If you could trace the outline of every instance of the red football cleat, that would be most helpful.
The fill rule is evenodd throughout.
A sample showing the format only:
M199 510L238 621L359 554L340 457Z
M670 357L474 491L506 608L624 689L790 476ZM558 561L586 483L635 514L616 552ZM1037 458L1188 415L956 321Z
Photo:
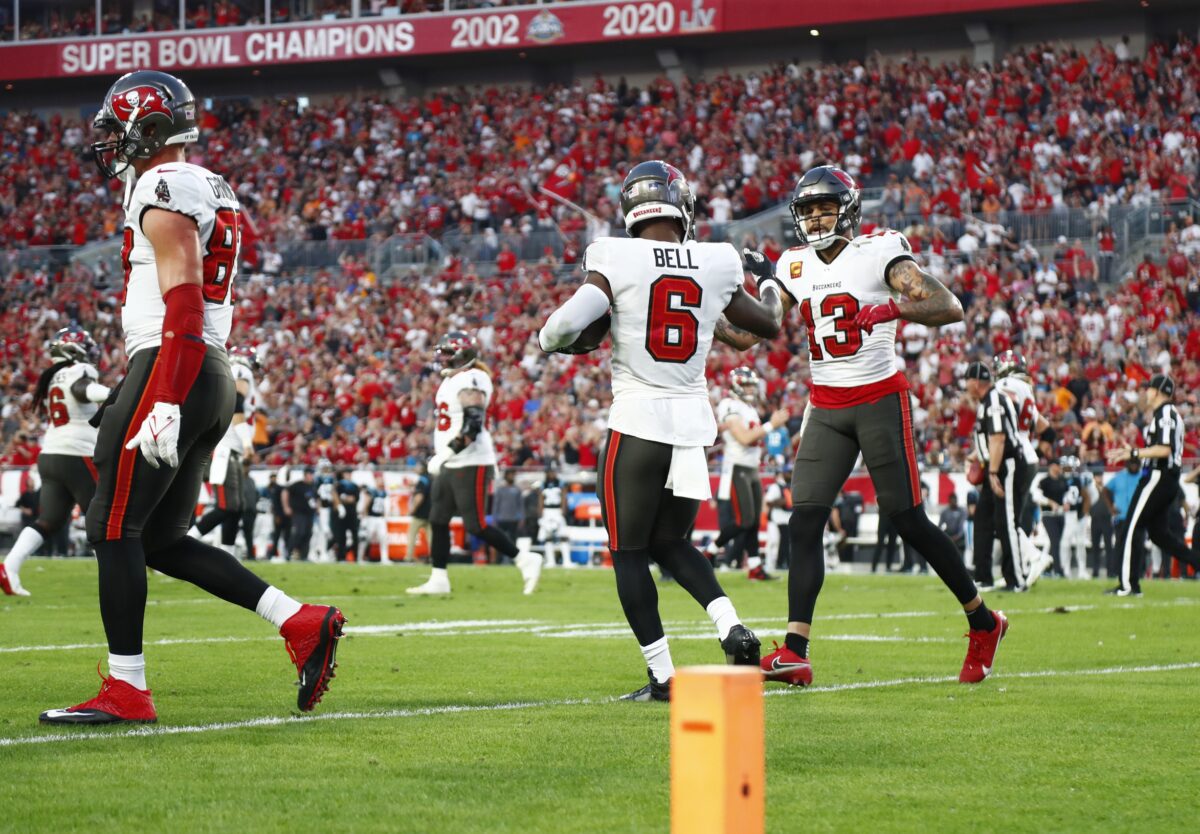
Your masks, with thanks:
M774 651L761 660L760 667L766 680L782 682L795 686L807 686L812 684L813 674L810 660L799 656L785 646L780 647L778 643L773 643Z
M127 682L111 677L100 676L103 681L99 694L93 699L69 708L47 710L39 715L39 722L46 724L88 725L120 723L154 723L158 719L150 690L140 690Z
M991 672L994 667L994 659L1000 644L1008 629L1008 620L1001 611L993 611L995 625L991 631L969 630L969 648L958 680L963 683L978 683L983 681Z
M6 568L3 564L0 564L0 589L8 596L14 595L14 591L10 583Z
M336 607L304 604L299 611L286 621L280 631L285 641L286 648L299 673L298 708L302 711L311 711L320 700L334 675L336 647L346 620L343 614Z

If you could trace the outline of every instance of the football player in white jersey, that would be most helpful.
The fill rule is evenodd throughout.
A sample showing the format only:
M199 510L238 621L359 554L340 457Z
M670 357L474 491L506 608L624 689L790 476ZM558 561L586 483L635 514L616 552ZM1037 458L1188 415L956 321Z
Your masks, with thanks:
M994 357L995 387L1009 398L1016 408L1018 435L1021 453L1028 466L1023 472L1027 473L1022 481L1014 485L1017 494L1014 499L1019 517L1024 518L1038 462L1038 445L1053 442L1055 433L1038 409L1027 364L1023 356L1011 349ZM1025 585L1031 588L1046 570L1055 564L1053 557L1036 546L1030 537L1030 530L1020 526L1017 533L1026 574ZM990 576L982 576L977 569L976 578L981 584L991 585ZM990 561L985 567L990 571Z
M567 521L564 515L566 492L555 468L552 466L546 469L545 477L538 494L538 540L543 544L544 565L555 566L558 548L566 539ZM563 566L567 567L575 565L569 557L569 552L564 547L563 554Z
M73 707L42 712L41 722L73 725L156 721L156 709L147 683L142 645L148 566L255 612L278 627L299 675L298 709L311 711L329 684L344 616L333 606L302 605L255 576L231 555L187 535L209 457L231 422L236 392L225 347L232 321L231 288L238 266L239 210L235 193L221 176L185 162L184 144L198 140L196 100L180 79L158 71L139 71L122 76L109 90L94 123L105 139L91 148L104 178L121 177L126 184L123 260L126 272L122 319L129 365L118 395L105 406L94 451L99 483L87 514L88 537L97 554L101 613L109 649L109 673L96 697Z
M46 540L70 521L72 511L77 504L85 514L95 492L97 476L93 458L97 430L88 422L111 391L98 382L99 374L94 364L99 358L99 347L88 333L79 327L71 326L58 331L49 345L48 353L53 364L41 373L34 393L34 411L39 412L45 407L49 421L36 465L42 482L38 519L23 529L0 568L0 589L11 595L30 596L20 581L20 567Z
M934 327L963 320L962 305L948 289L918 268L907 240L898 232L886 229L858 237L862 198L855 180L836 166L821 166L804 173L794 193L790 207L800 245L783 253L771 274L768 263L755 264L762 280L776 280L785 290L784 306L799 308L808 332L812 381L793 474L788 624L785 645L761 661L766 678L800 686L812 682L808 645L815 604L824 579L822 537L835 499L861 452L876 489L880 513L888 515L907 544L918 550L952 591L967 614L972 634L959 680L974 683L986 678L1007 623L1003 615L986 608L952 540L931 521L923 510L907 377L895 367L896 320L902 319ZM722 321L716 337L744 350L759 341Z
M733 606L716 579L710 561L689 542L700 501L711 497L705 451L717 435L704 372L715 326L723 311L735 324L769 339L778 334L782 313L778 288L768 288L761 303L745 292L742 259L731 245L691 241L695 201L681 171L659 160L637 164L624 179L620 205L631 239L599 238L588 247L584 257L585 284L547 320L538 337L543 350L581 353L598 345L610 310L614 402L610 411L607 441L598 466L597 485L620 601L648 666L649 684L625 698L638 701L669 700L674 668L658 612L656 587L649 568L652 558L703 606L714 621L727 661L748 666L758 662L760 642L739 620Z
M487 504L497 460L491 435L486 426L486 410L492 398L493 385L486 365L479 360L477 341L465 331L453 330L442 336L435 349L435 358L444 379L436 393L434 456L429 462L428 471L433 478L429 519L431 575L425 584L407 589L409 594L448 594L451 590L447 567L450 553L450 522L455 515L460 516L467 531L514 561L522 576L524 594L532 594L538 583L542 566L542 559L530 550L528 538L519 540L520 548L506 533L487 521Z
M197 521L191 533L200 539L217 527L221 527L221 546L233 554L238 526L244 508L243 461L253 458L253 422L257 399L253 373L257 366L256 352L253 347L243 345L230 349L229 356L236 392L234 412L229 426L213 453L207 479L213 498L213 508ZM253 547L252 530L247 530L246 537L248 551Z
M774 412L766 424L762 424L757 407L760 383L757 373L751 368L743 366L735 369L729 375L729 394L717 404L716 415L723 442L722 472L718 487L718 513L721 527L718 537L710 546L709 552L712 556L723 547L727 547L727 563L736 566L744 551L749 578L753 580L769 579L759 555L759 529L763 506L763 494L760 470L763 441L767 434L786 422L789 416L785 409Z

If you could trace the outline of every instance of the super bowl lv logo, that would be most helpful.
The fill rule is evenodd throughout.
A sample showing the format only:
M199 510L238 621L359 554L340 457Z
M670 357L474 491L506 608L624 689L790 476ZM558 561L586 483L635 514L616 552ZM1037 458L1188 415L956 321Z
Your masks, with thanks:
M685 11L680 12L680 30L689 32L713 30L714 24L717 9L708 7L706 0L692 0L692 8L691 12Z

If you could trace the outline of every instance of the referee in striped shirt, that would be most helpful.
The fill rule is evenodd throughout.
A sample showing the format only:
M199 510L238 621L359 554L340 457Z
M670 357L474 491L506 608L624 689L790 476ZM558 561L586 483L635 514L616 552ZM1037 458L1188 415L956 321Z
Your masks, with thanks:
M1175 383L1169 375L1156 374L1146 383L1141 403L1149 419L1143 430L1144 446L1140 448L1128 447L1111 450L1108 455L1109 463L1119 464L1131 459L1143 461L1142 477L1132 497L1124 535L1118 549L1120 556L1118 586L1105 592L1119 596L1141 596L1140 579L1144 571L1145 550L1142 530L1168 556L1172 556L1200 570L1200 560L1181 537L1169 528L1168 511L1179 489L1184 440L1184 422L1174 405Z

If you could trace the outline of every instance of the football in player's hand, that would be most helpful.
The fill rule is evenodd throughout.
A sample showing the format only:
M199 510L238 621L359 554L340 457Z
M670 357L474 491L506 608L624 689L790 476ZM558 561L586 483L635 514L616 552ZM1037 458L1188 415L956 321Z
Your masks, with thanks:
M558 349L559 353L575 355L589 353L595 350L600 346L611 327L611 313L607 313L589 324L571 344Z
M984 480L984 471L980 462L976 459L972 458L968 462L966 477L969 483L977 486L982 484Z

